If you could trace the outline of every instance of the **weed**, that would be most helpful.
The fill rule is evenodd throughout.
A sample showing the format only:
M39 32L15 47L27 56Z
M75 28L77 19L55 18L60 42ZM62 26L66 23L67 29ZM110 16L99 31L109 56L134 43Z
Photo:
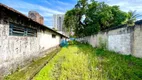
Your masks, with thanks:
M107 41L102 39L102 37L99 37L99 46L98 47L102 49L107 49Z
M107 50L94 48L87 44L83 44L77 43L76 45L72 45L67 48L62 48L60 52L49 62L49 64L44 67L34 78L34 80L138 80L142 79L142 59L136 58L129 55L130 56L125 56L114 52L108 51Z

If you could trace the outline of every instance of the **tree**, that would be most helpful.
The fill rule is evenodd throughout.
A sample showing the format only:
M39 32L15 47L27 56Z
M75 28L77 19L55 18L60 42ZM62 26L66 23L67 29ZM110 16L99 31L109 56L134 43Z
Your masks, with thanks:
M79 0L75 6L74 8L76 11L76 16L77 22L75 30L75 35L79 37L83 36L85 34L83 33L84 27L86 25L83 24L81 20L83 15L85 14L87 8L88 2L88 0Z
M88 5L88 9L86 11L86 16L85 23L86 25L84 33L85 33L85 36L96 34L100 31L103 30L104 30L110 27L117 26L121 24L125 21L127 17L127 13L120 10L118 6L110 6L104 3L105 2L100 2L100 3L96 1L92 0L92 3Z
M113 18L111 22L112 22L110 27L117 26L123 24L124 24L125 20L126 22L127 17L127 13L120 10L119 7L120 6L112 6L111 9L113 16Z
M136 18L142 16L138 14L136 14L136 11L129 11L128 14L128 18L126 22L127 25L130 26L134 26L135 24Z
M86 7L88 3L88 0L79 0L75 6L72 10L66 12L68 13L65 14L64 23L64 27L68 29L69 30L73 29L75 33L76 36L78 36L82 35L82 30L84 26L82 22L81 21L82 17L84 14Z
M127 17L128 16L126 12L121 11L119 8L119 6L110 6L106 4L103 2L98 2L94 0L91 0L91 2L92 3L88 4L88 0L79 0L73 9L69 11L66 13L64 23L65 27L71 30L71 27L74 31L76 36L78 37L89 36L95 34L99 33L98 32L114 26L117 26L122 24L126 21ZM84 21L82 21L82 18L84 15L85 17Z
M98 18L97 20L98 16L97 17L98 13L99 9L98 11L98 4L99 6L98 2L94 1L92 3L88 5L88 9L87 9L85 14L86 16L85 21L84 19L85 26L83 31L84 35L85 36L89 36L87 35L95 34L99 31L100 27L100 26L98 22Z
M75 14L74 9L67 11L64 18L64 28L66 28L69 32L72 27L74 30L76 22L75 19L76 21L74 14Z

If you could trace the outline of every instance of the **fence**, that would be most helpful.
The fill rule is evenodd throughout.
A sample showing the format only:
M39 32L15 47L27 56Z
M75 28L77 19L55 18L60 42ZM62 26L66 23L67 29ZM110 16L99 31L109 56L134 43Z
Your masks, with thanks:
M135 24L135 26L131 27L126 26L128 25L123 25L111 28L105 31L99 33L95 35L89 36L82 38L79 39L79 41L87 42L94 47L105 47L109 50L113 51L126 55L130 55L130 54L136 57L141 57L142 59L142 20L138 21Z

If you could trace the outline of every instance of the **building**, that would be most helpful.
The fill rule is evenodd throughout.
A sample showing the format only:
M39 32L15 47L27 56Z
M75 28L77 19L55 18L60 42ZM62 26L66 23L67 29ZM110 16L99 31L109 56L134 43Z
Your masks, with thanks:
M67 36L70 34L63 28L64 16L64 14L54 14L53 17L53 28L58 31L58 32Z
M42 24L41 24L36 21L35 21L19 12L7 6L0 3L0 77L12 73L10 72L14 72L18 67L23 67L34 59L41 57L45 55L45 51L51 51L56 49L59 45L61 39L63 38L67 38L66 36L55 31Z
M54 29L55 29L60 32L63 32L64 31L63 28L64 15L65 14L54 14L53 17L53 25Z
M29 11L28 16L30 18L37 22L41 23L39 24L44 24L44 19L38 12L34 11Z

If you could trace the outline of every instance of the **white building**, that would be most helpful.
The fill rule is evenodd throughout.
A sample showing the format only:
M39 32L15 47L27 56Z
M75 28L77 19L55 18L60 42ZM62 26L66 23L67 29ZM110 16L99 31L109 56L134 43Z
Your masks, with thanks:
M60 32L64 32L63 27L64 15L65 14L54 14L53 17L53 26L56 30Z
M0 3L0 80L1 80L1 76L4 76L12 72L16 71L17 68L22 67L23 67L37 58L42 57L48 53L45 52L49 51L47 52L54 50L58 47L59 47L60 42L63 38L67 38L66 36L49 28L46 26L35 21L19 12L7 6Z

